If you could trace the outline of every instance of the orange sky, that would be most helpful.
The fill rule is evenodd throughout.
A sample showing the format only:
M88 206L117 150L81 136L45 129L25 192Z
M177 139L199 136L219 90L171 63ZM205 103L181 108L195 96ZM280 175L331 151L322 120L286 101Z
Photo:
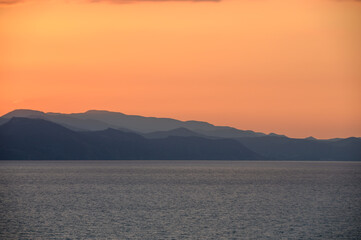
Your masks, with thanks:
M169 117L185 120L202 120L219 125L229 125L242 129L283 134L293 137L306 137L310 135L321 138L361 136L361 3L357 1L306 0L226 0L215 2L167 1L163 2L151 1L122 4L115 4L110 1L91 2L86 0L27 0L14 4L4 4L0 6L0 115L4 114L14 109L23 108L57 112L81 112L91 109L100 109L147 116Z

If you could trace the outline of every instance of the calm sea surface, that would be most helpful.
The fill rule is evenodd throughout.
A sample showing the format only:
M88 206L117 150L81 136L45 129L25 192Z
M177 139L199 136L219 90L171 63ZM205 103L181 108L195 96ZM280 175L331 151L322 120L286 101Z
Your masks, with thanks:
M361 239L361 163L351 162L258 162L190 161L23 161L9 162L1 161L0 166L0 239L190 239Z

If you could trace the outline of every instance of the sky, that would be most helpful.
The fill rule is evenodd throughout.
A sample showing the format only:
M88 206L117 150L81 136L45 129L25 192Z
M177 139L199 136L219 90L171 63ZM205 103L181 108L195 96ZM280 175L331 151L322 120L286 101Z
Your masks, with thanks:
M0 116L15 109L30 109L62 113L83 112L90 109L107 110L145 116L168 117L184 120L197 120L267 133L273 132L299 138L311 136L322 138L361 136L361 1L343 0L224 0L217 1L161 0L0 0Z

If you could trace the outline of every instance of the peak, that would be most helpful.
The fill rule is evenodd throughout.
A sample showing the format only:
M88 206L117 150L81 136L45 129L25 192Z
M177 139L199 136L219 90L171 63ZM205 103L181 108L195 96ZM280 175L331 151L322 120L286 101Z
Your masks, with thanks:
M35 126L54 126L58 126L58 124L42 119L38 118L34 118L18 117L12 117L8 122L1 126L6 126L4 127L11 126L30 126L28 125Z
M28 109L16 109L8 113L40 113L44 114L44 112L36 110Z
M34 110L28 109L16 109L2 116L5 118L18 117L23 117L39 115L44 115L45 113L41 111Z
M311 136L310 136L304 139L308 140L317 140L317 139Z
M92 110L88 110L84 113L97 113L106 112L110 112L106 110L98 110L90 109Z
M124 113L110 111L106 110L89 110L84 113L86 114L122 114Z
M204 121L190 120L184 122L187 122L185 123L198 124L202 124L210 126L214 126L214 125Z

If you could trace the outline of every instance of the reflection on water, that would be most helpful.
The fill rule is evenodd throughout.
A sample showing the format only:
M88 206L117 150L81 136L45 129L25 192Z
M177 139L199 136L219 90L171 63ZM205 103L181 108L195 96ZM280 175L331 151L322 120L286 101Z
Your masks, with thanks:
M329 162L232 162L210 161L39 161L21 161L17 162L0 162L0 239L207 239L356 239L361 237L361 163Z

